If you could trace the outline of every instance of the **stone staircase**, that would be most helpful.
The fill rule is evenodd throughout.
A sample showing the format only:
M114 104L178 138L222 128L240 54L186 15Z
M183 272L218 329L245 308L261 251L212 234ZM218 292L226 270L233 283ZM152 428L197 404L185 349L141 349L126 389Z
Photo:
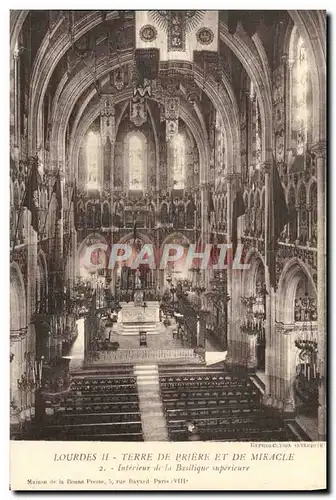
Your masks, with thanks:
M164 413L160 394L158 365L136 365L134 368L134 374L137 379L137 384L139 399L139 403L144 441L168 441L168 435Z

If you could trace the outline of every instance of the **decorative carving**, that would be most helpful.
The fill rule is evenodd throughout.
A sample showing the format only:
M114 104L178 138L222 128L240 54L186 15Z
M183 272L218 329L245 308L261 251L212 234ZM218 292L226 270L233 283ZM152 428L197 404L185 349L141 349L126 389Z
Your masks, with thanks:
M166 141L169 142L174 136L178 134L178 120L166 120Z
M307 265L311 270L311 272L314 282L317 283L317 254L316 249L305 248L292 245L286 245L279 243L276 259L276 272L277 280L279 280L282 271L285 265L290 259L295 257L299 259Z
M178 97L167 97L165 100L165 116L166 120L177 120L179 117L179 111L180 101Z
M109 94L101 95L100 105L101 103L101 136L103 145L105 145L108 137L111 144L115 144L115 136L116 132L115 127L115 113L114 96Z
M114 72L114 84L118 91L122 90L125 84L124 79L125 75L124 73L124 69L121 67Z
M208 45L212 43L214 39L214 34L212 30L206 27L202 28L201 28L197 31L196 36L197 42L201 44L202 45Z
M130 121L133 122L135 126L139 127L143 125L147 120L147 111L145 99L141 98L140 99L134 100L130 102Z
M157 38L158 34L156 28L152 25L145 25L140 29L139 33L139 37L140 37L142 41L147 42L152 42Z

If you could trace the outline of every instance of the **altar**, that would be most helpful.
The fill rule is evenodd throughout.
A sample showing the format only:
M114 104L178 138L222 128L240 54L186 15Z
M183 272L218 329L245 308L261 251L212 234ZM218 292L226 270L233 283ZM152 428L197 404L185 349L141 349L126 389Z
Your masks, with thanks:
M121 309L118 315L118 322L124 324L133 323L138 323L142 324L147 323L158 323L160 319L159 316L159 301L151 301L147 303L147 308L140 307L136 307L133 303L126 303L121 302Z
M115 329L117 333L125 335L132 335L139 334L140 331L144 331L148 334L156 334L160 332L160 305L158 301L148 301L145 308L143 307L135 306L133 302L129 303L123 302L120 303L121 309L118 314L117 323Z

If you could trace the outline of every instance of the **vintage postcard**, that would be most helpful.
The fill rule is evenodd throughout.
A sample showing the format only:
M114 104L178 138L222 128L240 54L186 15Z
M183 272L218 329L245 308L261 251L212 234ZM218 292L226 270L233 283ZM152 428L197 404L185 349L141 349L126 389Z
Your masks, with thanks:
M317 10L11 10L10 21L10 488L15 491L30 490L324 490L327 484L326 409L326 11Z

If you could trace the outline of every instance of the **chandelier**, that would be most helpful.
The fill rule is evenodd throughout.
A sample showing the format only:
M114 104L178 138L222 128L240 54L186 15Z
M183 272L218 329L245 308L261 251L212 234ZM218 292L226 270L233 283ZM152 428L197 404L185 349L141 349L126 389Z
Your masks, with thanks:
M18 380L17 378L17 386L19 390L24 391L31 391L39 389L41 386L43 367L44 359L43 355L40 360L30 361L31 353L25 353L28 354L24 357L28 360L28 373L24 372Z
M260 337L264 331L264 324L266 315L265 298L267 293L265 285L261 283L257 283L256 288L256 296L245 297L241 297L241 303L245 306L246 310L246 314L244 318L240 328L242 332L252 336L255 335Z

